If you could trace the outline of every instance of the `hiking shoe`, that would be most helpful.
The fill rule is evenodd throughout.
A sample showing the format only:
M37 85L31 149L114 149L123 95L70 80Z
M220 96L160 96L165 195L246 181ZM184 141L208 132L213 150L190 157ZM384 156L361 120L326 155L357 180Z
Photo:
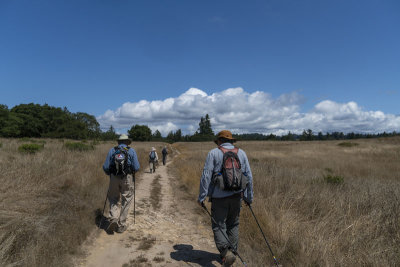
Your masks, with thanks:
M116 231L118 233L122 233L127 230L127 226L125 225L121 226L119 226Z
M232 266L236 259L236 257L232 252L231 250L228 250L225 256L222 260L223 264L223 266Z
M116 231L117 227L118 229L118 224L116 220L111 220L113 221L109 222L109 224L106 230L107 232L111 233L115 231Z

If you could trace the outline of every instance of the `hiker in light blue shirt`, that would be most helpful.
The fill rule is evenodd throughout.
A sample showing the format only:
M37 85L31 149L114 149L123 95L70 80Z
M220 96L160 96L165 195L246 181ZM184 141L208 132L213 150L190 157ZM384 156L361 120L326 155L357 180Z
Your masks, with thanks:
M140 166L136 152L136 151L132 148L128 150L128 156L129 154L128 161L128 166L129 166L136 172L139 170ZM113 155L115 152L115 148L111 148L108 153L106 157L106 159L103 165L103 169L106 174L109 175L110 175L110 166L112 159ZM122 142L119 144L117 145L120 147L128 147L128 145Z
M130 205L134 196L135 174L140 167L135 149L128 147L131 142L127 135L122 134L117 141L118 141L118 146L111 148L107 155L106 159L103 165L103 169L106 174L110 176L110 182L107 196L110 204L109 219L108 225L106 227L106 231L110 234L114 232L122 233L128 228L127 219ZM121 207L117 204L121 200Z
M213 149L209 152L205 162L201 178L198 202L201 206L208 195L212 204L211 210L212 222L212 227L214 235L214 239L221 256L224 266L231 266L234 262L236 258L234 251L237 251L239 228L239 218L242 198L249 206L253 200L253 182L252 175L247 156L243 150L234 148L233 144L236 140L232 136L231 132L226 129L218 133L216 143L218 148ZM224 151L236 151L240 164L241 170L247 183L243 189L240 188L234 191L226 190L226 188L222 189L216 181L218 176L223 177L220 175L222 168L224 155ZM225 237L226 235L229 239L229 242ZM232 249L231 244L234 246Z

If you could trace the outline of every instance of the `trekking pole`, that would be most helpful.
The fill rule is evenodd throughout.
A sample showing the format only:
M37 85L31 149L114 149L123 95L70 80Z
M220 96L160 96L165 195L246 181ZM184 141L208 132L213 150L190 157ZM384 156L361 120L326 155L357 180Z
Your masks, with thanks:
M108 196L108 190L107 193L105 200L103 209L102 213L102 217L99 225L99 228L100 230L103 222L104 217L104 213L105 209Z
M220 226L215 220L212 216L203 202L202 201L201 205L205 210L211 218L214 224L218 225L218 227L220 231L223 235L224 237L228 242L232 249L234 254L237 255L245 267L247 267L247 265L239 254L236 249L232 244L229 239L223 231Z
M248 206L260 230L267 245L267 246L269 249L273 257L275 265L278 266L279 266L278 262L271 248L269 243L266 238L262 229L253 211L251 205L246 203Z

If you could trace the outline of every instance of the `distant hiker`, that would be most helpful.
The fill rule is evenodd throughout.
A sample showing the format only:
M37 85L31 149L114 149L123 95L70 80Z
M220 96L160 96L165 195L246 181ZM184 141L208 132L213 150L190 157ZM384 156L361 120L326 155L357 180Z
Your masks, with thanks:
M251 204L253 199L253 188L252 175L248 159L244 151L233 146L236 141L232 136L231 132L227 130L220 131L215 142L219 147L213 149L208 153L203 170L200 183L200 187L198 199L198 202L202 207L207 196L209 196L211 203L212 228L214 235L214 239L221 256L224 266L231 266L234 262L236 258L235 251L237 251L239 234L239 218L242 198L247 204ZM232 248L230 244L235 247Z
M163 161L163 165L167 164L166 163L167 155L168 153L167 148L165 145L162 151Z
M151 173L153 172L154 173L156 169L156 164L158 161L158 156L155 148L153 146L149 154L149 158L150 172Z
M126 222L130 205L134 196L134 184L135 174L140 168L136 152L133 148L129 147L131 141L126 134L122 134L117 141L118 141L118 146L110 149L106 158L103 168L104 172L108 175L110 175L110 182L108 192L108 197L110 205L109 218L109 225L106 231L111 232L115 231L119 233L124 232L127 228ZM121 208L117 205L121 197Z

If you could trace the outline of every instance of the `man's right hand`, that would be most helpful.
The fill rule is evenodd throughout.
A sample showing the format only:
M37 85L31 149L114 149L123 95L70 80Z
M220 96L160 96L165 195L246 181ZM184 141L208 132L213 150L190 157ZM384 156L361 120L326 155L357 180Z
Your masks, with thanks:
M242 200L244 201L246 205L250 207L251 205L251 203L244 199Z

